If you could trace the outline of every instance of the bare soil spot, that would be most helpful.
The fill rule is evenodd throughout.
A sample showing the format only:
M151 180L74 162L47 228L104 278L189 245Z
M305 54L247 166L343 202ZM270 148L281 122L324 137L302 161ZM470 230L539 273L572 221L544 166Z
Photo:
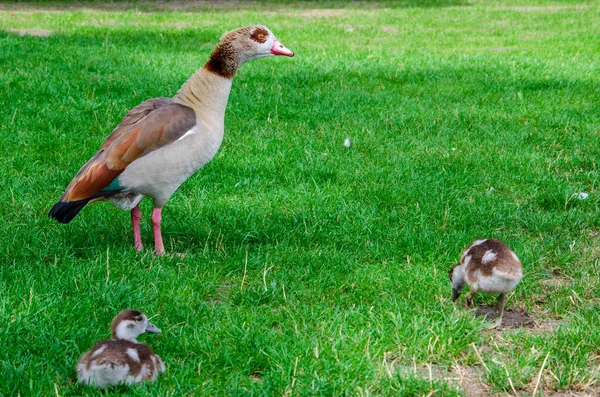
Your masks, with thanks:
M94 10L122 10L133 9L143 12L170 11L193 11L205 9L227 9L254 8L262 6L260 2L248 0L159 0L155 1L147 0L143 1L121 1L117 2L103 1L79 1L71 2L53 1L42 3L29 3L25 1L15 2L0 2L0 10L34 10L40 12L49 12L69 10L79 10L83 11ZM282 13L287 16L312 18L317 17L334 17L343 15L347 10L330 8L319 8L319 2L305 2L300 9ZM360 9L381 7L380 2L358 1L346 3ZM275 15L280 15L279 7L275 6L278 11L268 11L264 14Z
M458 384L462 389L467 397L482 397L489 396L488 387L481 379L481 374L476 367L471 367L456 366L453 369L456 376L454 382Z
M494 51L500 52L513 51L518 49L517 47L513 46L509 47L490 47L489 50Z
M502 320L501 327L516 328L522 327L531 328L536 325L535 320L525 312L525 310L518 308L510 308L505 310ZM474 314L489 321L496 319L498 316L498 309L494 306L479 306Z
M547 287L567 287L570 285L570 281L564 278L560 277L553 277L553 278L542 280L540 281L540 285Z
M309 9L302 9L291 11L273 11L269 13L272 15L284 15L290 17L317 18L335 18L344 16L348 11L343 9L321 8L323 9L315 8L311 8Z
M252 373L249 377L249 379L251 382L255 382L262 383L263 381L263 379L261 373L255 372L256 373Z
M396 368L403 376L411 375L431 381L435 380L447 382L463 390L466 396L471 397L488 397L492 395L488 392L489 388L482 380L482 373L478 367L465 366L455 365L448 369L427 364L429 365L399 366Z
M553 12L565 10L578 10L587 9L591 6L587 5L580 4L581 5L559 5L537 6L503 6L495 8L493 10L508 11L512 11L535 12Z
M214 295L208 298L208 301L214 304L221 302L226 300L233 285L229 283L225 283L220 286L219 287Z
M257 3L251 1L243 2L236 0L174 0L172 1L161 0L157 1L134 1L112 2L108 1L104 2L79 1L71 2L50 2L42 4L29 3L25 2L0 2L0 9L21 10L34 10L44 12L71 10L118 10L135 9L147 11L185 11L206 8L236 8L244 5L249 6L256 6Z
M444 368L429 364L408 366L404 365L394 365L397 356L391 355L385 360L388 365L396 370L403 376L414 376L429 381L442 381L450 384L462 390L467 397L487 397L512 396L515 394L506 392L502 393L490 393L490 387L483 380L484 372L482 368L477 366L464 366L456 364L449 368ZM600 387L596 386L591 387L586 385L579 389L571 390L555 390L544 388L539 388L537 392L542 392L543 396L550 397L595 397L600 396ZM536 385L532 384L524 389L519 388L517 392L518 396L530 395ZM535 383L535 378L531 381Z
M398 27L394 26L382 26L381 29L384 32L390 32L394 33L398 32Z
M52 30L46 29L8 29L9 32L15 33L19 35L20 36L26 36L45 37L49 37L53 32Z
M191 27L191 24L190 24L183 22L176 22L172 23L163 23L162 26L175 28L178 29L183 29Z
M594 388L589 388L584 391L571 391L567 390L557 391L550 391L543 394L548 397L595 397L600 396L600 387L592 387Z
M544 321L540 322L537 323L535 328L533 330L537 332L542 333L550 334L554 332L558 327L567 323L567 321L561 320L549 319Z

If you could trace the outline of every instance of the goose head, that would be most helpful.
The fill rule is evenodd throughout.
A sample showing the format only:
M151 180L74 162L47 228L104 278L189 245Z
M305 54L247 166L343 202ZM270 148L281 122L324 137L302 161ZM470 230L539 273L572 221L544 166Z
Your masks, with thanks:
M271 56L282 56L293 57L294 53L283 45L268 28L262 25L251 25L228 32L223 35L219 43L213 51L209 60L205 66L211 71L225 77L232 78L237 70L245 63L251 60Z
M161 330L148 321L147 317L140 311L131 309L127 309L118 314L114 319L112 323L112 335L113 339L120 339L135 342L138 336L144 333L161 333Z

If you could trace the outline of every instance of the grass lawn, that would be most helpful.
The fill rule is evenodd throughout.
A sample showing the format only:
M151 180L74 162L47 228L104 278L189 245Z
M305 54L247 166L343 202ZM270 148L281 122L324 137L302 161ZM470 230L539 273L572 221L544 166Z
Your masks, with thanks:
M164 360L168 370L156 383L112 389L113 393L133 396L230 395L356 395L447 396L576 392L600 394L600 233L599 229L600 89L600 5L590 1L408 0L388 3L304 2L162 4L4 4L0 9L0 347L0 395L102 395L99 391L77 385L74 367L81 354L109 333L110 320L121 310L130 307L145 311L164 333L143 338ZM149 98L172 95L205 60L223 32L252 23L266 24L297 57L260 59L244 66L235 78L226 116L225 140L216 158L181 187L162 212L166 251L186 255L154 257L149 249L140 254L133 249L129 215L105 203L89 205L68 226L56 223L46 215L73 176L130 108ZM523 261L525 278L508 300L507 308L525 310L537 323L536 327L485 331L486 323L462 305L453 306L447 272L472 239L492 236L508 243ZM143 201L142 238L151 248L150 201ZM475 303L492 305L496 297L478 296Z

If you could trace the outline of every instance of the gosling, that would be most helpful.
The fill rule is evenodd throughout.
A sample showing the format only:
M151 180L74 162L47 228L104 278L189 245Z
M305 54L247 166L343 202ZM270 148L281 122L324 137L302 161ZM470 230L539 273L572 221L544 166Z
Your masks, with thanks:
M470 290L466 296L466 302L469 307L473 307L473 297L478 291L489 294L499 294L497 301L499 314L498 319L488 328L497 328L501 326L507 296L516 286L522 278L522 265L516 254L503 242L495 239L483 239L474 241L462 254L459 263L452 267L449 273L450 280L452 284L452 301L456 302L465 286L469 284Z
M78 381L86 385L102 388L113 385L124 384L128 385L149 380L154 382L159 374L165 371L164 362L147 345L137 341L137 337L144 333L161 333L160 329L148 321L147 317L140 311L129 309L123 311L116 316L112 323L112 339L100 341L84 354L76 367Z

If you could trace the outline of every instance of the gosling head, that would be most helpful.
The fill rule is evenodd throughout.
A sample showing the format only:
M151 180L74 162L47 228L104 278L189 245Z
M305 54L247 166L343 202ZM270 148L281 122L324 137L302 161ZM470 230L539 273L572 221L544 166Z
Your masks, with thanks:
M449 278L452 285L452 301L454 302L460 297L461 293L464 288L466 284L463 275L461 267L461 263L456 263L449 271Z
M137 342L137 337L144 333L153 333L157 334L161 333L161 330L148 321L147 317L140 311L131 309L127 309L119 313L114 319L112 323L112 335L113 339L129 340L127 341Z

